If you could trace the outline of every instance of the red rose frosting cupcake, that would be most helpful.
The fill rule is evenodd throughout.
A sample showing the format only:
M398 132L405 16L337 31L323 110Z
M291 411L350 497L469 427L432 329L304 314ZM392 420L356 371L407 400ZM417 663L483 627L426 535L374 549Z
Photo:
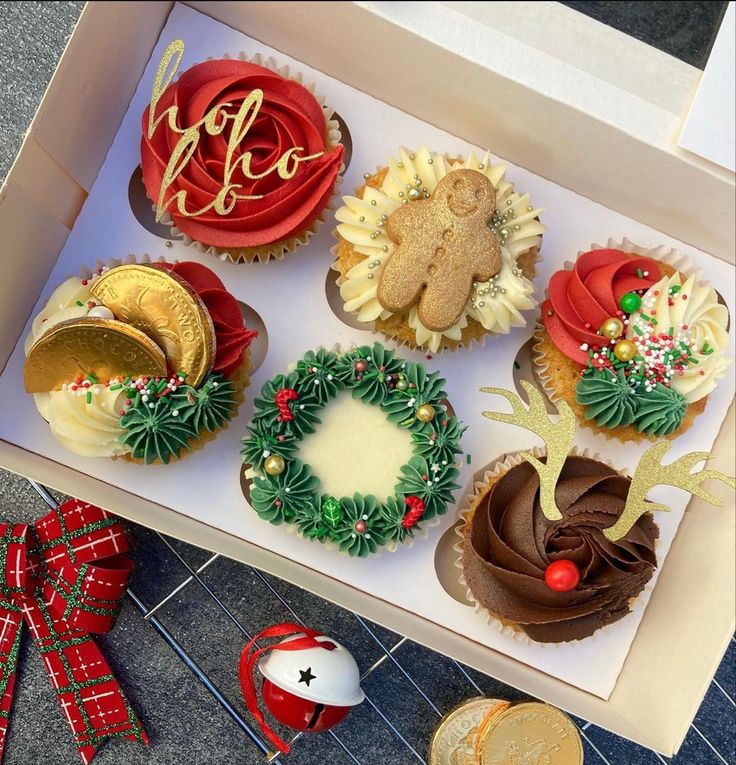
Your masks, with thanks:
M556 272L550 280L536 335L534 362L537 375L552 400L566 400L582 424L622 441L673 438L689 428L697 415L705 409L707 398L732 362L723 355L728 344L729 313L715 289L664 261L676 261L675 253L661 249L647 251L627 243L581 253L573 266Z
M141 158L144 184L160 219L169 222L187 243L196 243L200 249L236 261L279 259L307 241L321 220L334 192L344 160L337 122L331 119L332 113L296 75L291 76L287 68L276 70L275 62L257 57L252 61L237 59L210 60L191 67L171 83L183 48L172 44L161 65L174 61L174 71L166 81L160 68L151 101L142 118Z

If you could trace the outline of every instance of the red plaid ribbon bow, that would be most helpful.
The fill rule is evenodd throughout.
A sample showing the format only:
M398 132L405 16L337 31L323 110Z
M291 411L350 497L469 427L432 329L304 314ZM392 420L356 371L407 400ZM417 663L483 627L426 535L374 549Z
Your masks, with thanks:
M126 554L129 548L124 529L120 522L99 508L76 500L69 500L32 525L0 523L0 762L4 751L5 736L10 716L23 621L27 622L85 765L91 761L98 746L108 737L119 736L147 743L147 735L99 649L88 632L108 632L117 614L133 564Z

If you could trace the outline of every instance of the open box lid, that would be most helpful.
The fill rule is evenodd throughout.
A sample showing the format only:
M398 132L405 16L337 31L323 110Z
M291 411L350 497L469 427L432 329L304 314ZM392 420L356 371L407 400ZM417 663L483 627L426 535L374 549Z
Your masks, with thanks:
M641 89L626 90L623 74L615 85L441 4L426 5L419 20L408 3L250 3L246 5L214 2L187 4L353 85L472 141L493 146L495 151L563 185L725 259L733 259L734 176L678 150L669 131L681 117L643 99ZM1 464L164 532L251 563L302 586L612 730L668 754L680 744L733 630L733 509L704 508L693 502L672 550L677 562L665 567L615 691L608 703L274 554L11 445L1 443ZM88 5L57 70L18 159L0 195L0 213L8 275L0 287L6 332L0 340L0 360L4 363L17 340L110 145L172 4L162 3ZM723 470L733 465L733 406L715 448ZM636 691L643 686L657 686L666 702L654 710ZM397 53L417 66L396 71ZM42 194L37 178L54 185L55 195ZM583 36L591 21L577 15ZM648 188L656 192L635 196L631 190ZM315 46L314 39L330 39L329 47Z

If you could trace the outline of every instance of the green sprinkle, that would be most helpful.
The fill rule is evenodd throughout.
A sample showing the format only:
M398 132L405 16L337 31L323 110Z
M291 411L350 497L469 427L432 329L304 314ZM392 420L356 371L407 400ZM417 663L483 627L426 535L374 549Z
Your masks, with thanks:
M87 391L86 396L86 402L87 404L91 404L92 402L92 393L91 391Z
M472 454L468 453L466 455L466 462L469 466L470 465L472 460L471 455Z
M643 332L638 325L634 324L633 328L635 333L640 336L644 333Z
M642 312L640 314L641 318L645 320L646 321L651 321L651 317L648 315Z
M671 294L676 294L681 291L682 288L681 285L672 285L669 290Z
M75 301L75 302L77 306L81 307L85 304L82 301L78 300Z
M109 386L109 388L110 391L115 391L121 389L122 389L123 385L121 384L116 384Z
M699 360L694 357L691 355L688 359L688 363L697 364L699 364Z
M141 399L141 392L137 391L135 395L134 404L132 404L136 407L139 406Z
M178 371L177 374L178 377L186 378L186 372L182 371Z
M637 268L636 271L637 277L641 279L643 278L643 271L641 268Z
M669 331L668 333L670 337L673 337L674 335L674 327L672 326L670 326Z
M704 346L701 351L701 355L709 355L713 353L715 349Z
M93 375L92 374L88 374L85 378L87 380L91 383L93 384L97 384L99 382L97 378Z
M653 317L650 320L651 324L656 326L658 323L657 319Z
M123 384L126 386L128 386L131 384L132 380L130 376L127 376L125 379Z

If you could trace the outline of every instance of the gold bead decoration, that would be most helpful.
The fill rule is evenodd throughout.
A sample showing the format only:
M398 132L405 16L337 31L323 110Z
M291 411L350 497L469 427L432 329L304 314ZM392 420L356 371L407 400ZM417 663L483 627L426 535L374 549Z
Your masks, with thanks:
M623 339L618 341L614 347L614 355L619 361L626 362L630 361L637 355L637 349L636 344L631 340L627 339Z
M280 475L285 470L285 460L279 455L270 455L264 462L264 468L267 474L274 476Z
M429 404L424 404L417 408L416 415L417 419L423 422L428 422L432 420L435 416L436 412L433 406Z
M601 326L600 331L602 335L610 339L615 339L621 336L624 330L624 324L619 318L611 317L606 319Z

